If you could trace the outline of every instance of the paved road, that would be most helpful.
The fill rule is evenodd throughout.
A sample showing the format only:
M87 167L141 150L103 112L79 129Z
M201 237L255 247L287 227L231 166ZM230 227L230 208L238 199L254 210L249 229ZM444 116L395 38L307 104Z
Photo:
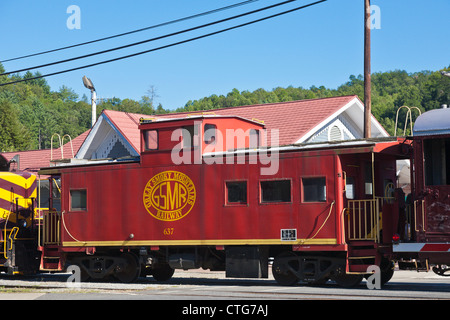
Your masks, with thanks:
M12 278L4 276L0 277L0 299L75 300L94 300L98 299L107 300L129 299L136 300L195 300L199 301L216 300L233 300L237 301L250 299L255 300L306 300L310 299L319 300L339 299L352 300L390 300L399 299L416 300L433 300L450 299L450 277L440 277L431 272L397 271L389 283L380 290L369 290L364 280L357 288L349 289L342 289L330 281L326 284L321 286L313 286L305 284L300 284L290 287L279 286L272 278L266 279L234 279L224 278L224 273L195 270L189 271L176 271L173 278L169 281L164 283L155 281L152 277L139 278L137 283L130 284L112 283L81 283L81 287L68 288L66 281L69 275L65 274L54 275L46 274L33 277Z

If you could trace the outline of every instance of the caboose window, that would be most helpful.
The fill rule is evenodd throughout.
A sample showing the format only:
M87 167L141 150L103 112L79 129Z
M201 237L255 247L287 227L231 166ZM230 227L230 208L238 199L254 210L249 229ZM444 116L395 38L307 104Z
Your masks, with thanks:
M70 190L70 210L73 211L86 211L87 209L87 201L86 190Z
M204 129L204 142L207 144L215 143L216 139L216 134L217 126L213 124L205 124Z
M249 144L249 148L251 149L260 147L259 146L259 131L255 129L251 129L250 131Z
M198 125L189 125L191 126L186 126L182 127L182 137L183 149L187 149L199 146L198 145L198 134L199 130Z
M233 181L231 182L226 182L226 198L227 204L247 204L247 182L245 181Z
M291 180L272 180L268 181L260 181L261 195L261 203L280 202L291 202Z
M158 148L158 131L156 130L146 130L145 132L144 130L144 135L145 151L153 150L157 150Z
M326 202L326 177L318 177L316 178L302 178L303 188L303 202Z
M450 185L450 138L439 139L433 138L435 139L428 139L424 140L424 148L425 184L430 186L435 185Z

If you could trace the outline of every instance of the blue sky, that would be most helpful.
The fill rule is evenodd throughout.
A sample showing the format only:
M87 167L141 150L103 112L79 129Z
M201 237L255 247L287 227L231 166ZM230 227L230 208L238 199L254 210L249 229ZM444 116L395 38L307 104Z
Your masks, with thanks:
M140 100L152 84L157 91L156 103L161 103L166 110L181 107L188 101L216 94L225 94L235 88L241 91L291 86L308 88L314 85L335 88L348 80L349 76L363 74L363 0L329 0L321 4L263 22L182 45L125 60L46 78L53 91L65 84L81 96L90 92L83 86L81 78L85 75L92 79L99 97L108 98L114 97ZM148 26L237 3L243 0L113 0L16 0L0 2L0 60L95 39ZM372 29L372 73L398 69L414 72L425 70L438 70L450 66L450 28L448 22L450 0L371 0L381 11L381 29ZM247 5L204 17L95 44L31 58L4 63L5 70L9 71L50 62L146 39L191 27L279 2L275 0L260 0ZM299 0L286 6L180 36L65 64L39 69L42 74L49 73L160 46L224 28L309 3L314 0ZM66 24L71 15L66 12L70 4L80 7L80 29L69 29Z

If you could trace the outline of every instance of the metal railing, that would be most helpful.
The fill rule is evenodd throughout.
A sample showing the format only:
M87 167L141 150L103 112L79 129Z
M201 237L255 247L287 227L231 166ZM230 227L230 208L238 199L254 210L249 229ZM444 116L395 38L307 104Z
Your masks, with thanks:
M384 204L392 204L396 198L392 197L375 197L374 199L356 200L349 200L347 208L345 208L345 212L347 219L346 225L347 237L348 240L371 240L379 243L381 242L380 233L382 226L382 214L381 210Z
M368 199L366 200L349 200L347 210L346 208L347 222L347 236L348 240L371 240L379 242L380 220L380 216L379 203L378 199Z

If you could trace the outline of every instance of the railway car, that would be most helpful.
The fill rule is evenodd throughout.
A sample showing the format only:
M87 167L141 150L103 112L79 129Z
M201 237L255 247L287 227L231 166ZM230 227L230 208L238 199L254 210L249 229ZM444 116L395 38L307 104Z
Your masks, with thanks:
M400 213L399 200L405 196L396 187L396 160L410 158L411 146L406 139L391 138L302 145L274 146L275 135L266 131L263 124L236 117L202 115L176 119L141 119L139 127L141 135L141 154L139 159L117 159L77 162L41 169L39 173L49 177L50 192L49 209L44 211L39 246L41 253L40 270L61 271L68 265L79 265L83 280L114 277L124 282L131 282L141 275L151 275L158 280L169 280L175 269L197 269L224 270L227 277L268 278L270 264L274 278L281 284L287 285L302 281L321 284L331 278L344 287L357 285L368 272L369 265L380 266L383 282L387 282L393 274L392 236L397 233ZM272 137L271 147L266 143L268 135Z
M10 162L0 155L0 259L0 270L9 274L29 274L36 273L39 269L39 259L40 253L37 249L37 241L38 226L35 217L35 200L37 196L37 187L36 176L28 173L19 171L13 172L9 171Z
M411 172L413 186L411 195L407 199L408 212L401 220L401 232L397 235L394 250L399 262L399 267L406 269L428 270L433 266L433 271L440 275L450 275L450 148L450 109L443 108L429 111L418 117L415 121L413 143L414 150L412 159Z

